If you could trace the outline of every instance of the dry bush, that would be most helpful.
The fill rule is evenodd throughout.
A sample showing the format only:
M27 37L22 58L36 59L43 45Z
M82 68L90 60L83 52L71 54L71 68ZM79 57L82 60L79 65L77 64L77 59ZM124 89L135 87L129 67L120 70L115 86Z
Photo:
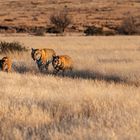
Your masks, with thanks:
M52 33L56 34L60 33L59 29L58 28L54 26L55 27L48 27L46 30L47 33Z
M18 52L27 51L27 48L22 44L18 42L11 42L1 41L0 44L0 53L4 53L18 51Z
M106 27L91 25L93 26L86 26L85 31L84 29L84 34L87 36L101 35L107 36L111 36L116 34L116 31L112 29Z
M130 17L125 18L122 23L120 27L118 28L118 32L121 34L127 35L131 35L140 34L140 33L138 29L139 28L140 29L140 28L140 27L136 27L138 26L136 24L136 19L132 16L128 16Z
M46 28L44 27L37 27L39 28L32 29L32 33L36 36L45 36L46 30Z
M103 29L101 27L97 27L93 25L94 26L87 26L85 30L84 29L84 33L88 36L93 35L102 35L103 33Z
M25 26L17 26L13 28L15 29L17 33L27 33L29 30L29 28Z
M64 8L63 10L53 14L50 16L50 20L51 24L53 24L55 27L57 31L57 32L62 33L63 33L68 26L71 22L71 20L68 16L68 12L67 8Z

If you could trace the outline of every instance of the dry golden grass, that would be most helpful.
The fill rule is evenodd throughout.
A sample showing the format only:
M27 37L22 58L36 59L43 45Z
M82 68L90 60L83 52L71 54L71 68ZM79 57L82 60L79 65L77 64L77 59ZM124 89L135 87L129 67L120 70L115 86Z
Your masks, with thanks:
M19 41L29 48L33 47L36 48L54 48L58 54L68 54L75 60L74 69L72 73L67 72L63 78L60 72L60 74L56 76L52 74L52 67L50 67L49 73L40 74L30 55L30 51L22 54L8 54L13 60L13 69L11 73L0 72L0 139L7 140L13 139L17 140L28 139L65 140L63 139L72 140L90 140L94 139L101 140L99 139L109 140L140 139L140 92L140 45L140 36L126 37L117 36L111 37L78 37L74 36L68 37L37 37L27 36L7 37L1 36L0 40L13 41Z

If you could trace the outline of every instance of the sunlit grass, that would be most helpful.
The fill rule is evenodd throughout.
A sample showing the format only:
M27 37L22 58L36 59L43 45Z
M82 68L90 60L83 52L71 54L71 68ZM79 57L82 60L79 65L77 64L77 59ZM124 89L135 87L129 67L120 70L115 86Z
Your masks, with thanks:
M74 69L72 73L67 72L63 78L61 73L56 76L52 74L52 68L50 65L49 73L40 73L37 68L35 63L31 58L30 51L22 54L8 54L13 60L13 68L11 73L0 72L0 139L17 139L15 140L23 139L50 139L61 140L65 139L72 140L76 139L80 140L105 139L117 140L118 139L140 139L140 110L139 112L140 104L140 75L139 71L140 67L139 43L140 44L139 37L58 37L44 37L40 38L34 37L11 37L7 38L1 37L2 40L8 40L10 41L17 40L23 43L27 46L36 48L41 47L52 48L56 50L57 54L68 54L74 59Z

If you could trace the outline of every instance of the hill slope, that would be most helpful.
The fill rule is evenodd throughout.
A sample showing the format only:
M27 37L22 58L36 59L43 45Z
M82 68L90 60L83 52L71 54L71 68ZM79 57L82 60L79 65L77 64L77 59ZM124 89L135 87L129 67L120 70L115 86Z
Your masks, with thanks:
M123 19L129 15L134 15L137 19L140 15L140 1L138 0L104 0L100 1L96 0L75 0L77 1L69 0L18 0L7 0L3 1L0 1L0 25L3 26L24 26L22 27L44 26L49 25L49 18L51 14L60 10L67 6L69 12L69 16L71 16L73 22L73 26L75 27L77 31L82 30L83 30L83 26L94 24L101 25L105 26L109 28L116 28L121 23Z

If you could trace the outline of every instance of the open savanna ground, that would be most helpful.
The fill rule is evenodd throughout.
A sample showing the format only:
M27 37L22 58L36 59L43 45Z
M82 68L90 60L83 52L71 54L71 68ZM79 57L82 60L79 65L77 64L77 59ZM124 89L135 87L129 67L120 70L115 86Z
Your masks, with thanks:
M140 1L138 0L74 0L23 0L1 0L0 3L0 23L1 29L3 29L2 25L5 28L15 26L19 28L21 27L26 29L26 27L42 26L46 27L47 26L45 25L50 26L50 15L51 15L61 10L66 6L70 17L72 21L72 25L78 31L79 31L83 30L83 26L92 25L100 25L107 27L111 29L117 28L125 18L129 16L133 16L137 19L139 19L140 17Z
M13 62L12 72L8 73L0 72L0 139L5 140L35 139L50 140L98 140L102 139L107 140L130 140L134 139L139 140L140 138L140 71L140 36L126 36L102 37L62 36L48 36L44 37L22 36L0 36L0 40L9 42L18 41L26 46L29 50L28 52L18 53L8 53L7 55L12 58ZM31 57L30 50L32 48L51 48L56 50L57 54L66 54L72 57L74 61L74 68L72 72L66 72L64 78L61 73L56 76L52 74L52 67L50 66L48 73L40 73ZM1 57L5 55L2 53Z

